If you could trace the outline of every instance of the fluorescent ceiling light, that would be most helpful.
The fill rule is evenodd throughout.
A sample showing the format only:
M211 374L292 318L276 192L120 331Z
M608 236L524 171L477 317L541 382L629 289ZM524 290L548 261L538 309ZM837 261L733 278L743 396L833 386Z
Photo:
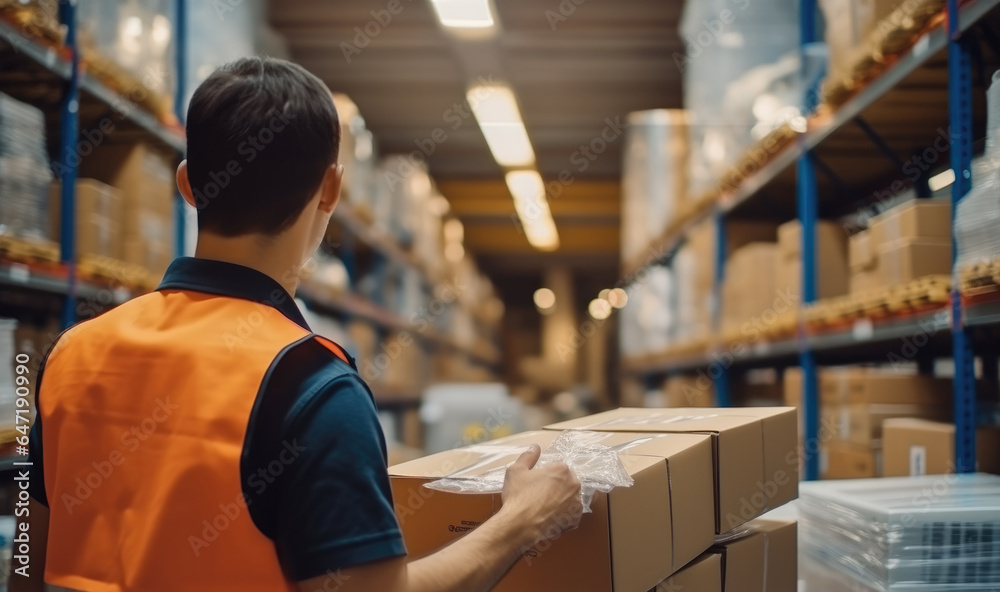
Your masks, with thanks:
M558 233L545 196L545 190L543 182L538 172L531 170L523 170L506 173L506 182L514 200L514 206L528 241L531 245L540 250L550 251L558 248L559 244Z
M516 98L509 87L498 85L480 85L468 89L467 98L488 145L497 163L505 167L528 167L534 164L535 156L517 106Z
M489 0L431 0L439 21L445 26L455 28L487 28L494 26L494 20L490 9Z
M949 169L928 179L928 186L931 191L937 191L946 188L955 182L955 174L953 169Z

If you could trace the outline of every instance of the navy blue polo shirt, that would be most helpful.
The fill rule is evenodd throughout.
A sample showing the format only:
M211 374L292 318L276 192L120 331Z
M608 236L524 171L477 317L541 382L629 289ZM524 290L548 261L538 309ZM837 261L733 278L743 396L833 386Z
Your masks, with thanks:
M366 563L407 554L393 508L387 466L386 446L372 393L358 374L354 360L344 352L347 364L314 340L304 340L285 349L271 365L257 393L246 393L255 399L241 458L241 478L251 517L262 532L274 541L282 566L293 580L300 581ZM186 290L246 299L274 307L292 321L311 331L293 299L275 279L255 270L234 264L187 257L173 261L157 290ZM33 462L30 493L38 501L47 505L42 468L42 424L38 417L30 434L30 458ZM295 462L285 463L281 471L268 470L268 464L283 456L295 455Z

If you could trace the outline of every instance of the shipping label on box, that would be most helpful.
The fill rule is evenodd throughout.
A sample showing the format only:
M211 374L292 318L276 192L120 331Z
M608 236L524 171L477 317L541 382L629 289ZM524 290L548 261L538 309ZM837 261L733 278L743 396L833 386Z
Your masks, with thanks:
M622 464L634 481L633 486L616 488L607 494L597 493L591 505L592 513L584 515L578 528L531 548L494 590L516 592L568 589L587 591L645 592L710 546L714 529L712 458L711 437L694 434L667 434L647 435L603 433L594 435L594 441L618 451ZM412 556L418 557L435 551L487 520L501 507L500 494L460 494L426 489L425 484L442 477L473 479L510 464L532 443L545 447L560 435L554 431L530 432L440 453L390 468L394 502L405 541Z
M716 533L726 532L760 515L797 497L799 476L796 409L789 407L775 408L671 409L623 408L546 426L550 430L565 430L572 429L627 432L708 434L712 437L715 480Z

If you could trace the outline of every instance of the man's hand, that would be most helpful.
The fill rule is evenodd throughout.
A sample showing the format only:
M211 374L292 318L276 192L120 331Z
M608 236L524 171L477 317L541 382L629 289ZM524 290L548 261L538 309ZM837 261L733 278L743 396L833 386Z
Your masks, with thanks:
M503 493L503 506L500 513L532 535L529 547L542 540L554 538L560 534L577 526L582 516L582 504L580 496L581 483L569 468L563 463L553 463L540 468L533 468L542 454L538 445L532 445L531 449L520 456L517 461L508 468Z

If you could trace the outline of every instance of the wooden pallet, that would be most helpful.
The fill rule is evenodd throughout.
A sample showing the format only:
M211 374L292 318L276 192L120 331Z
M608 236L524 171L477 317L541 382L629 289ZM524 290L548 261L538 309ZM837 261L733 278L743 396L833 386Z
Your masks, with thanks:
M10 236L0 236L0 257L16 262L30 264L34 263L57 264L60 260L59 245L51 241L39 239L27 239Z
M1000 290L1000 257L991 261L983 262L968 266L960 271L960 288L963 293L979 293L996 291Z
M145 292L155 288L158 282L156 277L151 272L140 266L101 256L89 254L82 256L77 266L78 276L83 279L135 291Z
M858 57L849 73L842 79L829 79L824 82L822 89L822 105L819 112L832 112L880 75L908 50L925 34L944 19L946 0L918 0L903 3L891 14L878 23L867 39L862 44L868 49Z
M813 329L822 329L844 325L860 318L880 319L940 307L948 302L951 288L951 278L946 275L928 275L906 283L859 294L843 296L819 301L807 310L806 317L807 325Z

